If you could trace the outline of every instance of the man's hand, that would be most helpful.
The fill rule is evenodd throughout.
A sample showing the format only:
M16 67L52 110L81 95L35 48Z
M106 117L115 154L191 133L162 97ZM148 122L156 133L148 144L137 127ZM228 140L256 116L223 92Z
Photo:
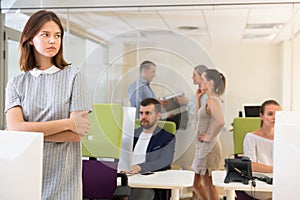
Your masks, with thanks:
M166 107L167 107L168 103L168 100L161 100L159 97L158 100L160 102L161 106Z
M128 172L131 174L136 174L140 172L141 171L141 167L138 165L132 165L131 170Z
M186 105L188 102L189 101L187 97L185 96L178 96L174 98L175 102L181 105Z

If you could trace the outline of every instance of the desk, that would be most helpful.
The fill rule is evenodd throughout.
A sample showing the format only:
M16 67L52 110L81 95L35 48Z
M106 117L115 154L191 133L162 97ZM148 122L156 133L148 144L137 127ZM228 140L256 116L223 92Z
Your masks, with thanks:
M187 170L168 170L164 171L156 172L154 174L148 175L140 175L142 174L130 175L128 177L128 185L132 187L139 188L154 188L167 189L171 189L171 199L174 200L179 200L179 192L182 187L189 187L193 185L194 173L193 171ZM118 178L118 182L120 181Z
M214 186L223 188L225 192L227 199L228 200L234 200L235 198L235 190L251 191L251 185L250 180L248 185L246 185L240 182L236 182L224 183L224 180L226 176L226 171L212 171L212 181ZM255 191L262 191L271 192L273 188L273 185L268 184L264 182L258 180L254 180L256 181L256 184ZM252 174L255 175L255 174L256 173Z

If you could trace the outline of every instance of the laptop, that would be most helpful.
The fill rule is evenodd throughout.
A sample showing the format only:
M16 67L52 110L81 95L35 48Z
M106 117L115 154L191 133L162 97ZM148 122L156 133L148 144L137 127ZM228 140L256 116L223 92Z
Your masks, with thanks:
M167 96L160 98L160 100L167 100L168 102L167 106L165 108L164 106L164 111L161 118L164 119L165 119L172 114L172 115L176 115L180 113L185 110L187 109L183 108L182 107L182 106L175 101L176 96L177 97L184 96L184 94L183 92L180 92Z

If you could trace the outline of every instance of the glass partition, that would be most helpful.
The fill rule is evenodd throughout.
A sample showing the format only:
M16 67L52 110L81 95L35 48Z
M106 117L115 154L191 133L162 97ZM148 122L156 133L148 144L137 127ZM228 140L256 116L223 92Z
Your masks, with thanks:
M300 63L297 53L300 48L299 30L300 18L298 4L294 3L244 4L195 4L179 6L173 5L142 5L138 6L119 2L114 6L104 4L100 5L78 2L71 5L67 2L47 1L37 1L23 3L19 1L1 1L4 26L10 29L6 36L9 53L5 67L8 79L18 73L18 41L15 37L9 38L13 31L20 33L26 21L31 14L41 8L52 10L57 13L63 22L66 33L64 40L64 51L66 60L75 66L79 66L86 76L88 81L89 90L93 103L119 103L125 106L129 105L127 90L130 83L139 77L139 64L145 60L150 60L157 64L157 75L151 85L157 96L161 97L180 92L184 92L191 102L197 86L193 84L191 76L195 65L204 64L211 68L217 68L224 72L228 79L227 90L224 96L225 103L224 107L227 126L229 127L233 118L237 116L239 110L244 103L253 103L258 104L265 98L276 98L288 109L300 109L297 103L300 98L297 94L299 84L298 77L300 72L297 67ZM178 157L189 147L194 135L183 135L180 139L184 141Z
M286 89L284 94L282 94L291 98L287 100L291 102L289 105L288 109L294 111L300 111L300 106L298 102L300 101L300 96L298 91L300 90L300 79L299 81L300 69L299 67L300 63L300 59L299 55L300 47L300 5L298 4L294 6L293 20L292 18L291 23L291 29L290 33L292 39L288 41L290 45L288 47L292 46L291 51L290 59L291 59L290 67L287 66L288 69L285 69L284 72L286 73L287 79L282 83L286 85L285 89Z

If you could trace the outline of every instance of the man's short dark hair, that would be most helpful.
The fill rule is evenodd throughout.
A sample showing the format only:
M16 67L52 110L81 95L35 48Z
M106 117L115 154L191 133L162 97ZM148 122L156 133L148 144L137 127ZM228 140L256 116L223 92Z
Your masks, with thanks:
M160 102L156 99L152 98L146 98L142 100L140 104L142 106L154 105L155 109L155 110L157 113L161 113L161 109L162 110Z
M150 69L151 65L152 66L156 67L156 65L152 62L148 60L143 61L140 65L139 72L141 73L143 69L148 69L146 70Z

